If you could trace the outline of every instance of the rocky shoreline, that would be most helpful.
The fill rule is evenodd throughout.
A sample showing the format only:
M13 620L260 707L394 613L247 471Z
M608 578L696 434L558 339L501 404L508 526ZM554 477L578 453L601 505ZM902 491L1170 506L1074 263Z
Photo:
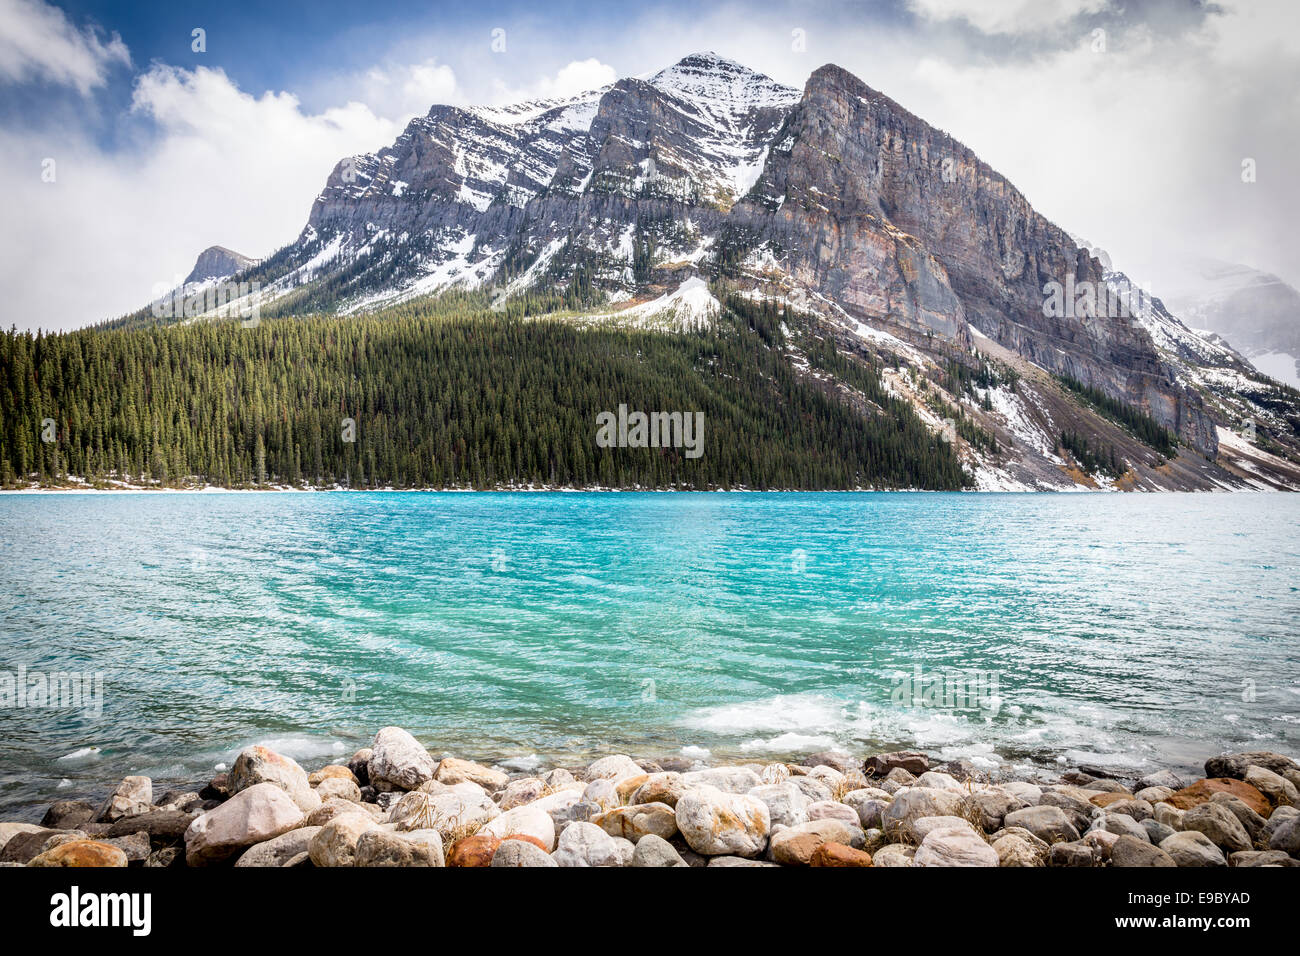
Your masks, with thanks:
M1004 779L979 772L962 761L940 763L915 750L856 757L837 752L814 753L800 762L709 766L679 757L653 762L615 753L586 765L523 774L446 755L439 760L402 728L386 727L350 759L308 771L291 759L259 745L244 749L231 768L195 790L155 794L149 777L127 776L102 804L69 799L50 806L40 824L0 822L0 867L298 867L450 866L563 867L799 866L1214 867L1300 866L1300 762L1264 750L1210 757L1203 778L1189 782L1166 770L1129 780L1096 768L1075 769L1055 779Z

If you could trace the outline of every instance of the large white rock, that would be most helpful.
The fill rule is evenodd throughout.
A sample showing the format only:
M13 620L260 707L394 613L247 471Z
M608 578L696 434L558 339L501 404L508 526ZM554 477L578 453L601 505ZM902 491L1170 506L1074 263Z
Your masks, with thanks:
M519 840L507 840L501 844L492 857L491 867L558 867L559 865L554 858L530 842Z
M881 812L882 829L891 840L902 838L918 840L913 828L914 822L924 817L943 816L962 816L963 800L961 795L944 790L910 787L895 792L894 799Z
M602 779L607 779L616 784L620 781L634 777L645 775L646 771L639 766L630 756L619 754L604 757L595 761L584 770L582 775L584 780L591 781Z
M552 856L559 867L612 867L625 866L630 863L630 854L626 854L620 844L625 844L634 850L628 841L614 838L599 827L587 822L576 822L569 825L560 836L557 847Z
M303 812L308 814L320 806L325 794L319 794L310 787L308 775L304 769L293 760L263 746L258 745L246 748L238 755L228 775L228 786L233 795L260 783L271 783L283 789ZM359 789L356 796L359 801Z
M794 826L808 821L807 808L811 802L801 789L793 783L787 781L782 783L768 784L751 789L747 794L760 800L767 806L771 825Z
M363 834L380 826L370 815L358 812L340 815L322 827L309 843L308 852L313 865L317 867L350 867L355 865L358 842Z
M761 800L746 793L727 793L713 786L689 786L679 799L676 810L676 819L679 830L692 849L704 855L717 856L756 856L765 850L771 825L767 805Z
M520 835L533 837L541 841L548 853L556 846L556 831L553 818L546 810L533 804L527 804L509 810L493 818L478 831L480 834L495 836L502 839L514 835Z
M737 794L746 794L763 783L757 772L746 767L734 766L718 767L686 772L682 774L683 786L688 789L695 787L710 786L725 792ZM826 789L828 797L830 791Z
M255 844L264 842L297 827L303 822L304 814L284 790L271 783L261 783L242 791L212 810L197 817L191 822L185 832L186 856L188 865L203 865L223 861Z
M981 838L970 826L938 827L929 831L918 848L913 858L913 865L919 867L998 867L1000 862L998 852Z
M434 777L435 763L432 757L412 735L401 728L391 726L383 728L376 733L370 748L372 752L367 767L369 783L378 791L413 790Z
M458 791L453 789L443 792L414 791L406 794L394 804L389 813L387 822L394 824L398 830L436 829L445 834L460 828L483 825L500 815L500 809L481 791Z
M444 867L443 839L437 830L428 829L407 831L398 831L390 825L380 825L363 831L356 841L353 866L359 867Z
M1219 867L1227 865L1227 861L1221 850L1204 834L1198 831L1176 832L1162 841L1158 847L1171 857L1178 867Z
M284 833L265 842L256 844L245 850L235 863L235 867L283 867L285 863L303 853L308 852L311 839L321 830L320 826L302 826Z
M100 809L98 819L104 822L114 822L124 817L141 814L150 809L152 805L152 783L150 777L138 775L124 777Z
M647 835L655 835L667 841L678 833L674 808L662 803L649 803L614 808L593 818L591 822L600 827L612 836L624 838L636 844Z

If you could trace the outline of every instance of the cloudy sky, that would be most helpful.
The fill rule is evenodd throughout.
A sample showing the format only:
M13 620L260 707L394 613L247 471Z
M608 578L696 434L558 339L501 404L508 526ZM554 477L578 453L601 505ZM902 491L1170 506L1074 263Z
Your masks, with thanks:
M437 103L493 103L572 92L656 70L694 51L713 50L797 87L820 65L834 61L971 147L1059 225L1109 252L1116 265L1160 293L1178 284L1187 257L1212 256L1267 269L1300 286L1300 180L1300 3L1291 0L913 0L833 2L493 3L220 0L216 3L0 0L0 322L22 328L70 329L144 305L155 285L185 275L201 249L217 243L259 258L296 238L315 195L339 157L388 145L409 118ZM1254 182L1243 182L1243 162L1253 160Z

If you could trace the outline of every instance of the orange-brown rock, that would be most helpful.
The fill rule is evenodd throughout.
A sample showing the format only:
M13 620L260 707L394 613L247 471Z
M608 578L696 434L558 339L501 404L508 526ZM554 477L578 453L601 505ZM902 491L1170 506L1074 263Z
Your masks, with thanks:
M330 764L311 773L308 778L309 784L314 787L329 778L337 778L346 780L359 785L357 778L347 766Z
M1206 802L1216 793L1226 793L1238 797L1257 813L1265 817L1269 816L1272 809L1266 797L1256 788L1240 780L1229 778L1206 778L1176 792L1164 801L1181 810L1187 810Z
M29 866L38 867L126 867L128 862L125 852L117 847L96 841L80 840L61 844L39 855L30 861Z
M813 867L869 867L873 865L870 854L862 850L855 849L844 844L833 842L820 844L809 859L809 865Z
M1128 793L1118 792L1105 792L1094 795L1090 798L1090 802L1099 807L1105 807L1119 800L1132 799L1132 795Z
M636 776L623 779L616 784L615 791L620 803L626 804L634 792L649 780L649 774L641 774Z
M485 867L490 866L492 858L503 840L492 835L473 835L457 842L451 849L447 856L447 867Z

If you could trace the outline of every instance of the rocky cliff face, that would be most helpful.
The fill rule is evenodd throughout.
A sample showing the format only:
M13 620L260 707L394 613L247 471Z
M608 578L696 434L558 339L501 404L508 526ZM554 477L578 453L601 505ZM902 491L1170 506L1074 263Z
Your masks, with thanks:
M1048 371L1067 375L1141 408L1211 459L1217 452L1216 428L1197 393L1186 387L1153 342L1151 331L1130 317L1045 309L1049 283L1107 289L1103 267L971 151L837 66L813 72L802 93L713 54L699 54L644 80L629 78L583 96L500 109L437 107L411 123L396 143L374 155L346 158L332 172L298 241L261 267L268 300L304 288L318 290L311 307L353 312L455 287L488 289L496 301L540 285L563 287L580 267L611 300L654 299L694 276L723 280L744 291L774 285L865 338L882 333L964 354L987 340Z
M255 264L256 260L221 246L212 246L200 253L192 270L185 280L186 284L202 282L206 280L224 278L232 275Z

